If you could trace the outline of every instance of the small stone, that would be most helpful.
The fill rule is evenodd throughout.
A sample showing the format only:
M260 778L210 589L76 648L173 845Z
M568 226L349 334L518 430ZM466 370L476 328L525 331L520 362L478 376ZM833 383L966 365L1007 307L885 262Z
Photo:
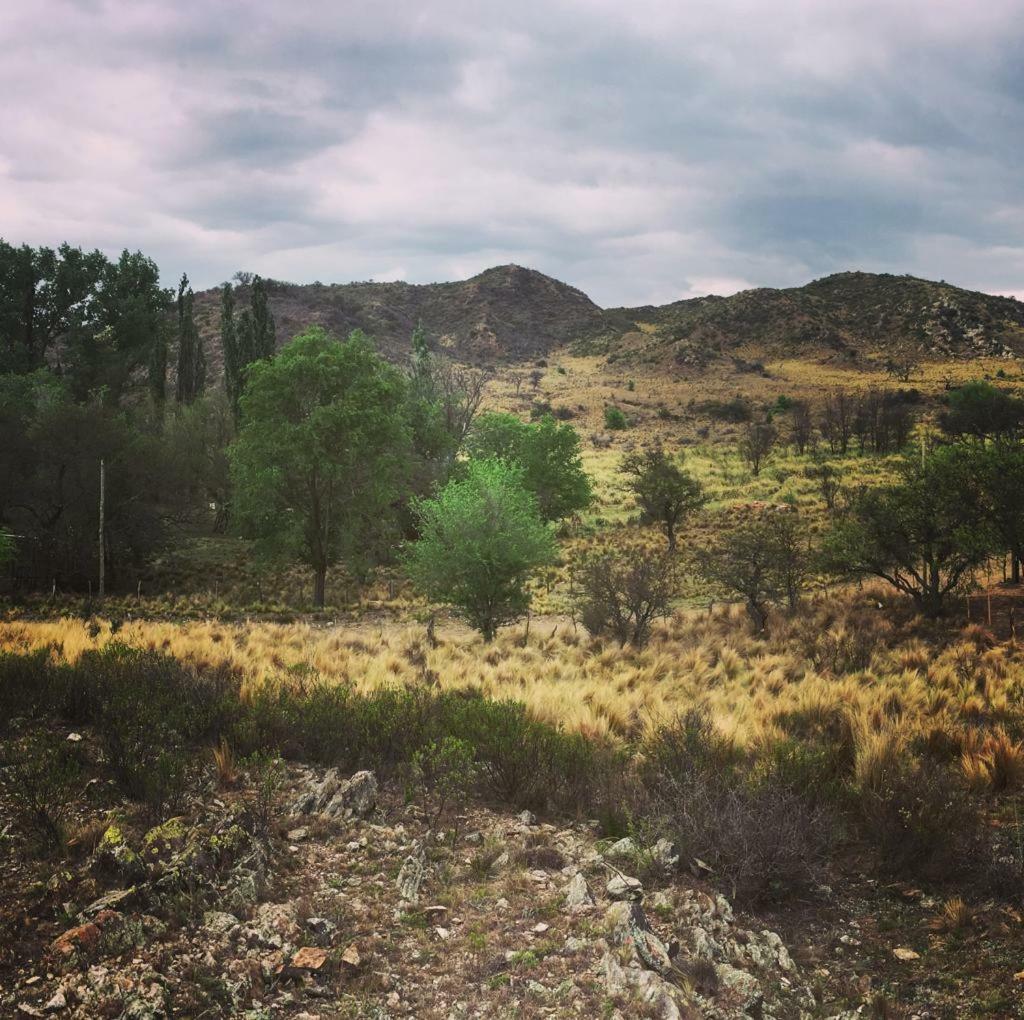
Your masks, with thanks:
M570 880L565 891L565 900L564 907L570 913L577 913L585 911L594 905L594 901L582 872L577 872Z
M620 839L607 848L604 856L614 859L628 858L634 856L637 852L637 847L635 842L629 837L625 837Z
M450 936L450 930L444 927L439 926L435 928L436 935L442 940L447 940Z
M81 734L73 731L68 734L66 738L67 742L72 743L77 743L82 742L83 738Z
M539 922L532 929L533 933L538 934L543 934L550 929L550 925L544 922Z
M290 965L293 969L314 972L320 971L327 964L328 954L324 949L316 947L302 947L291 958Z
M350 970L355 971L361 967L362 961L357 945L354 943L348 946L342 954L341 959L342 964Z
M311 917L307 919L306 924L319 943L324 945L329 943L337 929L337 925L333 922L326 918L318 917Z
M48 1001L43 1008L44 1013L55 1013L67 1008L67 999L63 989L58 989Z
M308 835L308 828L300 827L287 832L286 837L291 842L300 842L306 839Z
M643 891L642 883L634 877L615 875L609 880L606 886L606 891L609 897L614 900L622 900L635 899L641 896Z
M517 817L520 823L526 826L535 826L537 823L537 818L535 814L528 810L523 810Z
M910 948L902 947L898 947L893 950L893 956L902 961L907 962L920 959L920 954Z
M52 951L63 956L70 956L77 952L87 951L93 948L98 944L101 935L100 928L95 924L90 922L68 930L58 937L51 945Z

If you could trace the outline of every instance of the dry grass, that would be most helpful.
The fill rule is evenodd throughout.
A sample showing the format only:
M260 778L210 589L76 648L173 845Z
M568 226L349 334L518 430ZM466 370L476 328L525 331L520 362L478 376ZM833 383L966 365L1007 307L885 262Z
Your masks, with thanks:
M966 777L979 788L998 790L1016 788L1024 777L1024 747L1011 734L1019 732L1021 695L1024 691L1024 655L1017 644L993 646L968 627L954 640L919 632L883 590L868 588L811 600L793 618L778 617L768 637L753 636L738 606L722 606L712 613L685 611L658 625L645 649L623 648L592 639L565 618L534 619L528 637L523 627L509 628L490 646L466 628L441 625L432 644L423 625L393 622L322 627L305 624L131 621L113 631L108 622L68 618L42 622L15 620L0 621L0 649L21 651L52 646L55 656L73 661L85 650L116 641L165 652L199 667L226 666L243 677L246 691L265 683L301 683L314 676L362 690L401 685L474 690L490 697L522 700L536 717L591 735L629 740L699 704L706 705L720 730L747 746L784 734L826 733L848 745L860 784L876 787L911 741L923 742L962 763Z

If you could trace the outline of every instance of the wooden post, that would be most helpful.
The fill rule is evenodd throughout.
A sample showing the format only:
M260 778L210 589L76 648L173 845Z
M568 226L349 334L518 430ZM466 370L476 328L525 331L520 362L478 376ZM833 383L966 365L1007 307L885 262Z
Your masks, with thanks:
M99 554L99 573L98 596L101 600L105 593L105 462L101 457L100 464L99 518L98 538Z
M990 592L987 596L987 621L990 629L992 625L992 609L991 596Z

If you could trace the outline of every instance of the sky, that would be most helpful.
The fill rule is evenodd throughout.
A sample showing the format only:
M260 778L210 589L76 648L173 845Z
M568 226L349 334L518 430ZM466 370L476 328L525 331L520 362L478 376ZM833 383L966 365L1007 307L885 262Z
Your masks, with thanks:
M578 286L602 306L635 305L761 286L793 286L845 268L911 274L1024 297L1024 0L761 0L418 0L300 0L158 0L5 0L0 6L0 237L19 243L142 250L156 260L168 286L185 270L197 288L218 284L240 269L294 282L402 279L417 283L466 278L488 267L515 261Z

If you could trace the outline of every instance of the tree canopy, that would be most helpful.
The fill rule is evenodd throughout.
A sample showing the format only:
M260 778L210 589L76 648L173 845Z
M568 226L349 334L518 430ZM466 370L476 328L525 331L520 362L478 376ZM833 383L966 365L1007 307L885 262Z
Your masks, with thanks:
M402 492L402 479L411 441L405 414L405 383L400 373L378 355L371 341L358 330L341 342L316 326L291 340L273 359L252 364L241 400L242 426L230 452L235 514L240 528L269 552L289 552L314 570L314 603L324 605L327 568L340 560L353 569L362 569L371 560L381 535L386 533L394 504Z
M480 416L471 430L466 445L471 456L478 458L496 458L521 467L523 485L536 496L540 516L549 521L560 520L588 506L592 498L591 482L583 468L578 433L570 424L558 424L551 415L546 415L536 422L526 424L514 415L492 412Z
M555 546L551 530L541 519L535 496L524 487L522 468L500 459L470 460L464 477L452 479L435 498L417 500L414 504L421 537L409 546L405 560L407 572L416 586L427 598L451 605L490 642L499 627L519 619L529 607L530 597L526 586L531 573L554 560Z

